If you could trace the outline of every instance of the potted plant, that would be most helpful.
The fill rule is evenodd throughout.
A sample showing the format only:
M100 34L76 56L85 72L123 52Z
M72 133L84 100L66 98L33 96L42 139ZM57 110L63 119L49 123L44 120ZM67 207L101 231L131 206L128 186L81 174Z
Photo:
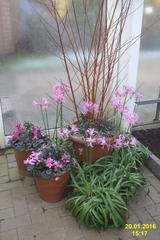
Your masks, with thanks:
M129 118L129 109L120 109L121 106L117 109L115 105L111 105L111 100L121 84L120 74L123 69L120 64L121 58L128 49L134 43L135 39L131 39L122 42L122 38L132 2L132 0L127 0L123 3L119 0L113 2L111 5L104 0L94 2L95 10L91 19L90 11L93 6L90 1L71 1L68 9L66 9L65 17L60 14L55 2L49 0L48 3L44 3L50 14L54 20L56 31L52 33L50 22L43 18L42 20L49 35L50 39L52 39L60 53L60 57L63 61L69 86L68 95L68 100L72 106L71 109L74 113L75 117L74 126L72 125L64 129L59 132L62 137L69 135L71 141L77 158L83 161L88 160L94 161L103 156L111 153L113 149L114 136L118 134L122 123L115 122L115 112L114 107L118 112L122 121L121 113L128 110L128 119L134 123L138 120ZM79 21L79 13L80 9L84 17L83 20ZM130 96L126 89L126 97ZM72 128L77 131L73 133ZM71 56L68 52L72 52ZM119 68L117 68L117 64L119 64Z
M115 146L119 146L125 142L126 146L135 143L135 138L129 137L131 130L133 124L137 123L138 119L137 113L133 109L133 112L129 110L129 106L128 105L131 99L134 98L138 99L143 95L138 92L132 87L124 85L121 91L117 90L110 103L111 104L110 109L114 112L114 116L109 120L105 120L98 122L96 119L96 113L99 114L99 109L98 105L91 103L84 103L83 107L83 111L80 116L78 122L70 125L65 128L61 128L59 131L59 136L64 139L69 138L73 144L74 151L76 156L79 160L84 161L88 160L95 161L103 156L108 155L112 153ZM94 118L92 119L87 117L92 115L94 110ZM125 128L123 125L124 119L127 124Z
M73 188L72 194L68 196L65 202L65 205L77 219L80 224L85 224L88 228L92 228L100 230L104 230L110 227L122 228L127 220L128 202L145 183L144 175L139 170L143 165L145 160L148 158L149 154L148 150L138 144L128 144L129 137L123 140L123 144L119 145L114 152L110 156L106 156L98 160L92 164L85 162L81 167L77 162L74 167L71 176L71 184Z
M69 144L61 140L60 140L55 144L43 145L42 148L35 152L31 152L33 153L26 159L24 163L26 164L27 168L27 169L35 178L37 189L41 198L45 201L53 203L59 201L63 199L65 195L67 185L69 182L70 177L69 172L74 162L73 157L72 159L71 155L65 150L69 148Z
M45 134L43 134L40 128L35 126L31 123L30 122L26 122L22 125L23 124L17 124L16 126L16 130L14 131L10 134L9 143L14 149L14 151L18 167L20 174L23 176L27 175L27 173L26 168L24 164L24 160L30 155L33 150L36 150L41 147L41 145L48 142L49 140Z

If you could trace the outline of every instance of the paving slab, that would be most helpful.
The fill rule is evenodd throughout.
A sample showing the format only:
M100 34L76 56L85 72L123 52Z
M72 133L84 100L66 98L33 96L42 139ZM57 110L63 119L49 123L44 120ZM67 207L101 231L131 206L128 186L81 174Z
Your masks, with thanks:
M6 232L0 233L0 237L2 237L0 239L3 240L19 240L18 237L17 230L15 229L13 230L11 230Z
M160 182L145 166L142 170L146 179L146 186L140 191L137 194L129 203L129 210L126 222L129 224L135 224L144 223L149 224L153 223L157 224L157 231L149 230L148 234L145 238L140 237L136 238L132 236L132 230L118 229L107 229L109 230L99 232L94 230L88 229L84 226L78 224L76 220L64 206L64 201L59 202L54 204L48 203L40 199L36 189L34 179L31 177L20 178L16 165L15 159L12 153L5 155L1 155L0 172L0 239L1 240L67 240L139 240L143 239L150 240L160 240ZM8 161L7 165L5 159L9 160Z
M3 176L9 175L8 174L8 169L7 162L3 164L0 164L0 177Z
M12 207L13 205L12 197L11 192L12 191L3 191L5 192L0 192L0 210Z

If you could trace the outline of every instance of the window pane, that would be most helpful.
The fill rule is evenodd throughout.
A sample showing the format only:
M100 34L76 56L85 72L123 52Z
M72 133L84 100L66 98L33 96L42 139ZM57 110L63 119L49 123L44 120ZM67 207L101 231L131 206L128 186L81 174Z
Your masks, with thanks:
M40 114L40 112L32 107L33 100L37 100L52 93L52 84L58 81L56 80L65 81L66 78L63 66L60 60L56 55L59 55L59 51L49 38L44 24L46 20L52 27L52 32L57 39L55 40L59 41L57 36L54 31L55 23L44 5L40 4L35 0L11 0L1 0L0 3L0 87L0 93L3 110L3 116L5 127L5 133L8 134L15 124L16 122L31 121L39 125L42 125ZM68 8L71 10L70 14L74 33L77 38L76 26L74 20L72 19L73 13L73 9L70 9L71 0L58 0L57 2L56 0L58 13L64 18ZM76 1L77 17L80 28L80 32L83 37L83 26L84 16L82 6L82 0ZM94 16L96 9L96 0L89 0L89 19L93 26L94 24ZM49 110L50 120L50 127L54 127L55 121L55 106ZM67 111L63 114L67 115L67 119L73 119L74 115L70 112ZM88 33L85 40L86 44L90 40L90 36ZM67 48L67 39L64 43ZM76 43L80 45L80 40ZM72 52L68 53L72 56Z
M144 99L154 99L158 97L159 90L160 86L160 64L159 66L160 60L160 22L158 16L159 16L160 8L160 1L154 0L145 0L144 12L142 33L144 34L141 41L141 45L140 60L138 80L138 85L144 93L145 94ZM151 120L155 117L156 105L147 105L140 107L139 108L139 112L141 117L141 121L145 122Z

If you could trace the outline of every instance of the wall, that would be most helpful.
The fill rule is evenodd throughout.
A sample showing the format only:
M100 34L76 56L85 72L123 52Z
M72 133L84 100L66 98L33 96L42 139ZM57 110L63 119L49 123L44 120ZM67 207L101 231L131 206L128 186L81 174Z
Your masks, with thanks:
M0 0L0 54L1 56L4 55L11 53L15 50L17 42L18 42L19 38L19 30L18 11L18 1L16 0Z

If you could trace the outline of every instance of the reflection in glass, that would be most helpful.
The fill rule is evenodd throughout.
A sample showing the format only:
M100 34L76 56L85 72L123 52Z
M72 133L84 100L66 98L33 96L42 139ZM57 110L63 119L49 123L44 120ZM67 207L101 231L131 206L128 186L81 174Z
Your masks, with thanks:
M32 108L32 102L35 98L37 100L51 92L52 86L58 80L65 80L65 74L64 74L61 61L55 56L59 54L57 47L53 45L48 36L42 20L44 19L48 21L54 30L54 22L49 13L44 5L39 3L39 0L1 0L0 3L0 87L0 97L2 97L3 109L3 116L5 127L5 132L7 135L13 127L16 121L33 121L39 125L40 114ZM72 12L70 8L71 0L55 0L59 14L65 18L66 12L70 10L71 21L73 21L73 31L75 27L74 21L72 19ZM88 0L89 7L90 11L89 16L91 22L93 23L97 0ZM76 0L76 7L78 10L78 19L80 26L84 19L82 12L82 0ZM53 117L50 117L50 125L53 126L55 120L53 115L54 109L51 109L49 114ZM89 33L86 38L86 46L90 36ZM43 0L46 4L49 0ZM72 113L69 118L73 118ZM67 48L67 40L65 43Z
M160 8L160 1L158 0L145 0L143 23L142 33L144 33L143 38L142 36L141 44L140 61L138 79L138 85L144 93L145 94L144 99L154 99L158 97L159 90L160 86L160 34L160 20L159 16ZM141 117L141 121L144 122L148 121L153 120L155 113L156 109L156 105L148 105L143 107L143 106L139 108L139 112Z

